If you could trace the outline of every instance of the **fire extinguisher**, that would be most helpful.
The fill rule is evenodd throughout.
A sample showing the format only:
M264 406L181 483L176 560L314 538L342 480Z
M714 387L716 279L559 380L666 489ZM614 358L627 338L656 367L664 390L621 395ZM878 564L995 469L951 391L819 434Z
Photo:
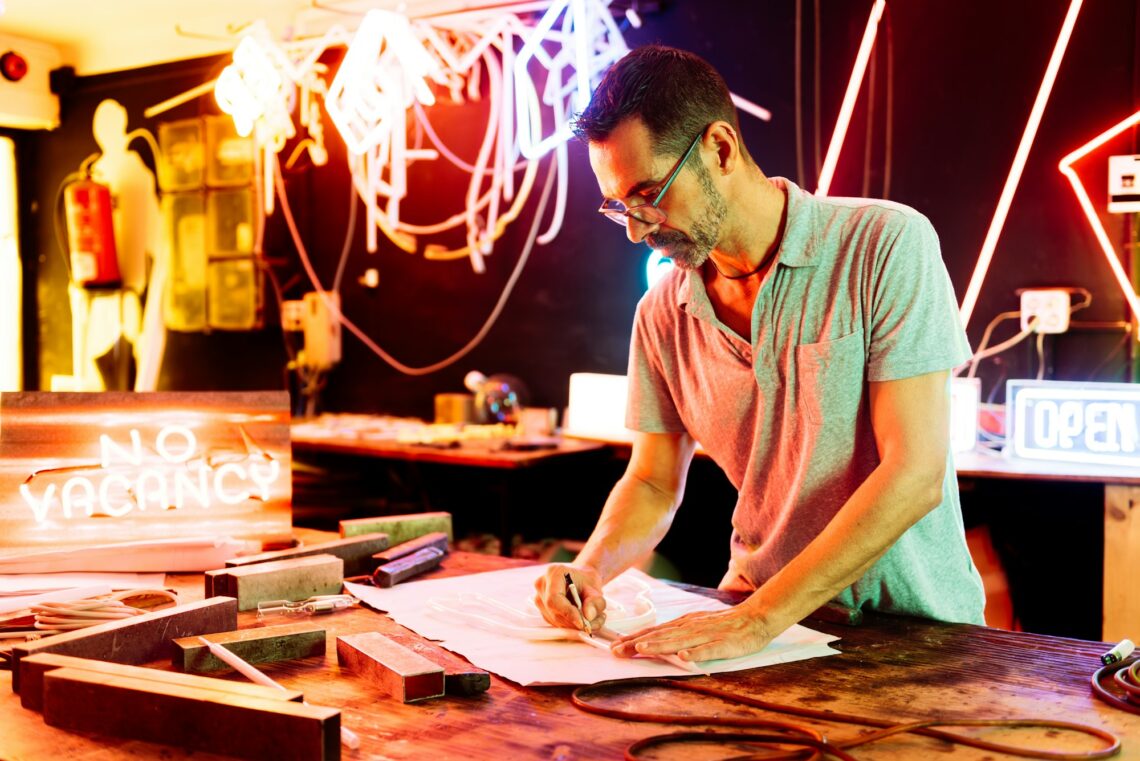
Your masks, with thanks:
M66 186L64 193L65 214L69 243L72 278L76 284L89 288L115 288L121 286L121 277L118 265L114 233L111 192L108 187L89 179L74 181Z

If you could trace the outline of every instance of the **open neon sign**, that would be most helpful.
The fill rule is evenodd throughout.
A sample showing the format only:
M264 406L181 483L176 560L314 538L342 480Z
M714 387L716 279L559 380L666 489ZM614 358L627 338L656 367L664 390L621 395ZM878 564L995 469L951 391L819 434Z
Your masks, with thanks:
M1140 467L1140 389L1131 384L1009 381L1007 385L1007 406L1010 412L1010 432L1011 452L1014 456L1029 459Z
M205 456L200 453L196 436L190 428L182 425L170 425L160 428L153 442L154 456L145 456L140 430L133 428L129 431L130 445L115 441L109 434L100 434L100 463L94 475L75 474L76 466L34 472L18 489L37 522L43 524L58 501L63 517L70 519L77 513L121 517L135 510L146 510L149 504L160 509L181 510L192 503L201 508L210 508L215 500L226 505L237 505L252 499L267 501L281 471L280 463L254 445L245 432L240 430L248 452L235 461ZM61 486L50 478L56 474L67 475ZM35 486L45 479L46 483L37 493Z

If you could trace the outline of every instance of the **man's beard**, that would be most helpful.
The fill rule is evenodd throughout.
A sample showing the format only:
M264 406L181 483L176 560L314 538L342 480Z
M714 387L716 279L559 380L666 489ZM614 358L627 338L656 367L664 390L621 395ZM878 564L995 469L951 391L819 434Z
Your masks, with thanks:
M727 204L724 198L713 185L707 168L698 163L696 171L707 203L702 215L692 226L688 234L677 231L661 231L647 236L647 242L654 249L669 257L677 267L687 270L697 270L707 261L711 252L718 242L722 224L727 214Z

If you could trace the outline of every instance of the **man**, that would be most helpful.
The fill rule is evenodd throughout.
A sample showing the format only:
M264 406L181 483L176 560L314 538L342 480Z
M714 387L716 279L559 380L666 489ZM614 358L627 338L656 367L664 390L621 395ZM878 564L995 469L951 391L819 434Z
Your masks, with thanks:
M745 150L728 89L716 71L695 55L657 45L634 50L609 70L577 124L605 200L600 211L626 226L628 237L662 251L678 265L643 298L637 309L630 356L628 426L636 432L629 467L614 489L586 546L569 567L553 567L536 583L538 606L554 625L599 627L604 621L602 586L651 550L663 537L682 498L687 469L697 440L740 492L732 520L731 563L721 587L752 591L744 602L724 612L694 614L624 637L613 646L618 655L673 654L693 662L752 653L827 602L958 622L982 623L983 589L965 543L948 441L948 371L971 356L934 232L926 218L909 208L885 201L816 198L782 178L767 178ZM581 594L584 617L567 600L566 571Z

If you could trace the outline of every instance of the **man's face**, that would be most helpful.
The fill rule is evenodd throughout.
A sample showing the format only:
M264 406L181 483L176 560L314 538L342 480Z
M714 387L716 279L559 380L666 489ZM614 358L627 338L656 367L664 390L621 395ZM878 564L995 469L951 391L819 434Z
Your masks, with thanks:
M691 155L659 203L658 208L668 216L664 222L652 225L630 218L627 222L627 235L633 243L643 240L684 269L697 269L704 263L717 244L727 212L727 201L714 185L710 174L702 162L699 148ZM617 126L605 141L589 143L590 160L603 195L631 207L652 202L681 156L654 156L650 133L639 119L630 119Z

